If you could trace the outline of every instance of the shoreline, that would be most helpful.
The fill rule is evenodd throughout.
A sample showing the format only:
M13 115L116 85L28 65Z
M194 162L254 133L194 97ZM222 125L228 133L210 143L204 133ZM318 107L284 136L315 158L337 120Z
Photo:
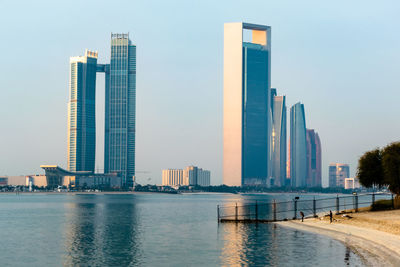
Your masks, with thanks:
M400 235L397 233L400 226L400 210L393 211L367 212L352 214L353 219L348 219L339 216L335 216L335 221L331 224L328 218L315 218L305 219L303 223L300 220L294 221L274 222L278 225L302 231L309 232L326 236L341 242L359 256L366 266L400 266Z
M0 192L0 195L55 195L82 195L84 194L91 195L141 195L153 194L174 195L189 195L193 194L204 195L213 194L217 195L226 194L232 194L228 192L224 193L218 192L180 192L176 193L162 192L157 192L135 191L111 191L89 192L56 192L52 191L44 192L23 192L19 191L18 193L14 192Z

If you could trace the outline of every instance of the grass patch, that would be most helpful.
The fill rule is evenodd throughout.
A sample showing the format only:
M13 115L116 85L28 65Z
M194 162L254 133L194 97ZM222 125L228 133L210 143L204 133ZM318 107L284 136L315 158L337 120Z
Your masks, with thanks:
M371 206L371 210L374 211L389 210L393 208L392 204L392 200L378 200L372 205Z

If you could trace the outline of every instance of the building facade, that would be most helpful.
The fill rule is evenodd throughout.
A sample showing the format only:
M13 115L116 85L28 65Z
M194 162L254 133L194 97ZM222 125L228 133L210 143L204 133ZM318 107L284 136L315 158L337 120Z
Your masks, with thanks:
M344 188L345 186L345 178L349 178L350 176L350 169L348 164L335 163L331 163L329 166L329 187L340 187Z
M70 57L70 75L69 92L68 115L68 154L67 167L69 171L94 171L95 167L96 139L95 99L96 89L97 52L86 50L84 56Z
M271 176L273 180L271 182L271 186L285 186L286 180L286 161L287 141L286 100L286 96L277 96L276 90L274 87L271 91L271 100L272 122L271 147L271 162L272 172Z
M359 182L358 178L345 178L345 187L343 188L348 189L359 189L361 187Z
M321 144L320 139L318 133L316 133L314 129L307 129L306 134L307 132L307 170L306 187L322 187L321 180L322 176L321 161Z
M195 186L197 185L202 186L210 186L210 171L199 168L195 166L187 166L184 170L180 169L166 169L162 171L162 186Z
M210 186L210 171L206 170L204 170L200 168L199 170L198 168L197 181L197 185L205 187L208 186Z
M111 34L111 56L109 70L109 75L106 75L105 116L105 128L104 169L105 173L112 173L116 172L122 174L122 186L131 186L133 183L133 177L135 174L135 127L136 105L136 46L132 44L128 34Z
M291 187L306 187L307 167L307 155L306 132L306 123L305 116L304 105L300 103L297 103L291 107L290 126L290 169Z
M184 171L181 169L166 169L162 171L162 185L165 186L179 186L188 185L187 179L186 181L184 178Z
M244 23L225 23L224 28L224 104L223 165L223 183L230 186L255 185L260 184L265 186L271 174L270 165L270 146L271 122L270 106L271 62L271 28L267 26ZM247 43L243 39L243 32L247 30L251 31L252 41Z
M199 168L195 166L188 166L184 171L184 178L187 185L197 185L198 178L198 174Z

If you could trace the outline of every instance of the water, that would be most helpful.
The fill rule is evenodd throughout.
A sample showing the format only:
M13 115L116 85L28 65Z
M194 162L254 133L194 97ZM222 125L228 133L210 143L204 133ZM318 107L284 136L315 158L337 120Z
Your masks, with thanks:
M272 224L217 224L216 204L241 202L253 199L290 199L292 195L242 195L220 194L189 194L179 195L157 194L114 195L20 194L22 195L0 194L0 258L1 266L219 266L243 265L262 266L325 266L362 265L360 258L341 243L326 237L285 228Z

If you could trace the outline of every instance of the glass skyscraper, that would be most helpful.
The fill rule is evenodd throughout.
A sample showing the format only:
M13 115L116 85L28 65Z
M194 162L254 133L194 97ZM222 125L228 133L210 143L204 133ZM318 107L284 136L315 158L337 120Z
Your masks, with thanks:
M231 186L252 185L259 184L266 185L270 176L270 145L271 123L270 105L271 33L271 28L267 26L244 23L226 23L224 27L224 140L223 163L223 176L224 184ZM244 42L243 37L243 30L250 30L252 35L252 42Z
M111 34L111 56L109 69L109 73L106 72L105 120L105 142L104 169L105 173L119 172L123 177L122 182L123 186L128 186L132 184L135 173L135 131L136 87L136 46L132 44L128 34Z
M300 103L297 103L291 107L290 113L290 169L291 187L306 187L307 167L307 155L306 132L306 125L305 116L304 105Z
M313 129L307 129L307 172L306 187L321 187L322 170L321 169L321 144L319 136L317 132Z
M67 165L69 171L89 171L94 172L95 166L96 139L95 108L97 56L97 52L86 50L84 56L70 57L70 78L69 91L68 116L68 158Z
M271 100L272 122L271 147L271 156L272 178L274 179L271 185L274 186L285 186L286 180L286 163L287 155L286 157L287 145L287 126L286 103L286 96L277 96L276 88L271 88Z

